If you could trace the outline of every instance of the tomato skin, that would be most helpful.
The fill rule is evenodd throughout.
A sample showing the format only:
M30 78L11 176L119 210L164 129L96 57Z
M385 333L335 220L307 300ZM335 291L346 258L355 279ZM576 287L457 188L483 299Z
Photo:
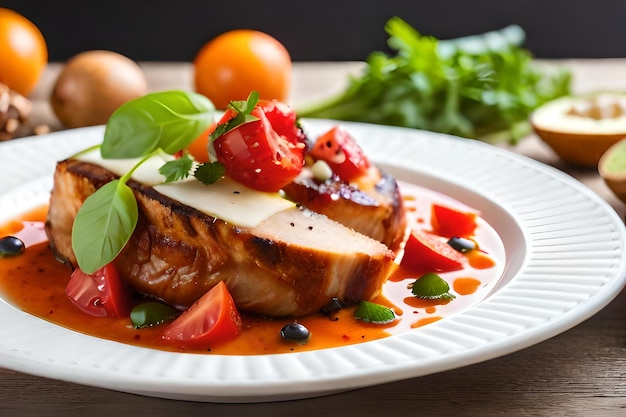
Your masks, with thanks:
M0 82L5 84L10 88L25 96L29 95L37 84L48 60L48 51L46 42L40 30L28 19L12 10L0 7Z
M115 266L111 263L91 274L87 274L78 268L74 270L68 283L65 289L66 294L70 300L82 311L90 315L97 317L104 317L108 316L121 317L128 316L131 308L131 296L130 291L123 282Z
M278 133L274 128L263 108L258 104L250 114L258 119L238 126L218 137L213 143L217 160L224 165L226 174L231 178L253 189L266 192L276 192L289 183L300 173L304 164L304 151L305 145L297 138L292 136L293 130L286 136ZM234 112L229 109L219 121L217 125L225 123L234 116ZM287 129L288 123L278 125L280 130ZM269 113L274 119L281 120L275 114Z
M418 272L447 272L462 269L467 260L463 255L455 250L445 242L440 240L439 236L433 235L421 230L413 229L408 238L404 248L404 254L401 260L400 266L408 270Z
M431 210L431 225L434 232L442 236L450 237L454 236L461 237L466 237L474 235L477 226L476 221L478 217L478 213L450 207L438 204L433 204Z
M339 178L345 181L350 181L364 174L371 165L369 160L350 133L341 126L336 126L323 134L318 138L310 151L310 155L315 159L325 161Z
M239 29L226 32L214 38L205 44L197 53L193 63L195 88L196 92L205 95L213 102L217 109L226 109L231 100L245 100L251 91L258 91L261 99L276 99L280 101L287 101L291 85L291 76L292 64L289 52L278 40L267 34L256 30Z
M165 340L178 343L183 346L207 348L214 344L222 343L235 337L241 332L242 321L233 299L224 282L220 281L217 285L213 287L177 318L167 327L162 337Z

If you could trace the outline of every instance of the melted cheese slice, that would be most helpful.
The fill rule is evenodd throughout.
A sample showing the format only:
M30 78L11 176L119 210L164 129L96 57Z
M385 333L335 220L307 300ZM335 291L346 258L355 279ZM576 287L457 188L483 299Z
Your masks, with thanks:
M227 178L222 179L215 184L205 185L191 177L185 180L172 183L164 183L165 177L160 174L158 170L166 162L175 159L170 155L160 155L152 157L143 163L132 175L132 179L152 187L160 193L183 204L190 206L206 214L236 225L244 227L256 227L260 222L281 211L294 207L294 203L283 198L277 193L267 193L254 190ZM121 159L103 159L100 155L100 151L98 149L79 155L76 159L101 166L120 176L126 174L139 162L141 158Z

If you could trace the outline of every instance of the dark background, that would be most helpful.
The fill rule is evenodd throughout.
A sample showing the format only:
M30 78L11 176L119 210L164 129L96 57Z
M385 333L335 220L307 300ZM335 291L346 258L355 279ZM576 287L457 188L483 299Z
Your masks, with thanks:
M205 42L225 31L238 28L258 29L272 35L287 47L294 61L364 60L373 50L387 51L384 24L392 15L400 16L422 33L443 39L498 29L513 23L520 25L526 32L526 46L537 58L579 58L626 57L626 1L620 0L396 0L321 0L313 1L259 0L255 1L163 0L143 1L121 0L95 1L45 0L0 0L0 6L16 10L30 19L41 29L48 42L50 61L62 61L81 51L92 49L107 49L116 51L136 60L163 61L192 61L196 53Z

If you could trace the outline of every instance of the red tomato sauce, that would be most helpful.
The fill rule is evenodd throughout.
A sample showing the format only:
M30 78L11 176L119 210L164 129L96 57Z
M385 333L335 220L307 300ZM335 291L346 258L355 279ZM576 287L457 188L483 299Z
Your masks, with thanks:
M407 286L420 276L419 272L409 272L398 266L384 285L382 295L371 301L391 307L398 319L386 325L371 324L354 318L354 307L344 308L330 317L321 313L297 318L298 322L306 326L312 334L306 345L285 341L280 336L280 329L296 319L264 319L242 312L243 331L232 341L198 350L184 350L162 340L163 326L135 329L129 318L93 317L83 313L72 304L64 293L71 273L70 268L57 261L48 246L43 229L47 207L43 207L0 226L0 236L15 235L25 241L27 248L20 256L0 258L0 296L16 308L50 322L85 334L133 345L163 350L232 355L274 354L328 348L370 341L405 332L434 322L469 308L487 297L495 288L502 273L505 261L503 244L495 231L479 217L474 238L480 249L467 253L468 265L461 270L439 274L447 281L456 298L450 301L424 300L413 296ZM430 230L430 205L435 201L450 203L450 198L429 190L401 182L410 227Z

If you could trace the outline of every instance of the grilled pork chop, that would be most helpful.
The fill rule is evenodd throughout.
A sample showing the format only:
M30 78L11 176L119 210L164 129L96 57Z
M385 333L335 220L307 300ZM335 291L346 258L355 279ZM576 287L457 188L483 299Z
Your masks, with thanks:
M405 210L397 182L393 177L383 172L376 167L372 167L360 180L357 184L351 184L340 180L334 177L325 181L316 180L309 169L305 168L302 174L291 183L282 189L288 198L316 212L323 214L340 223L372 238L382 242L394 251L398 249L405 236L406 224Z
M220 281L225 281L239 309L269 316L298 316L318 311L335 297L349 304L376 296L393 265L394 253L385 245L308 209L293 207L272 215L253 227L241 227L212 216L163 195L153 188L131 180L128 184L134 191L139 207L139 221L131 240L114 262L125 281L135 290L180 308L186 308ZM76 260L71 245L71 230L74 218L84 200L97 189L117 176L97 164L71 159L57 163L46 226L51 246L58 256L75 268Z

